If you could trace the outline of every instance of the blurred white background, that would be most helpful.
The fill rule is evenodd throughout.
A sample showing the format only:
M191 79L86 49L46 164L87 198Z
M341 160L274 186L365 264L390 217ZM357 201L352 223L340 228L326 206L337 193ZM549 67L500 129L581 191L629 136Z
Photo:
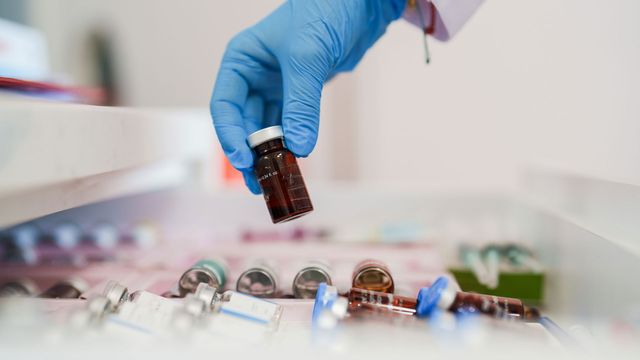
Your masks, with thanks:
M532 163L621 182L640 184L640 43L640 2L633 0L598 0L530 1L487 0L458 36L448 43L431 42L433 61L429 66L424 64L419 30L402 21L393 24L378 44L367 54L355 72L341 76L327 86L324 97L320 141L313 155L305 161L307 178L321 180L359 180L432 189L515 189L521 170ZM53 70L83 84L94 84L96 79L89 38L98 31L112 43L118 104L149 107L208 107L212 84L227 41L236 33L261 19L282 2L273 0L251 1L188 0L178 1L23 0L19 14L26 23L43 31L49 43Z

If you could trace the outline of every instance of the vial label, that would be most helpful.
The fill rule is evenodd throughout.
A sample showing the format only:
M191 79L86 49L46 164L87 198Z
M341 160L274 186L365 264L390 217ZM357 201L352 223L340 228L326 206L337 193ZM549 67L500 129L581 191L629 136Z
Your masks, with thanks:
M313 207L295 156L285 148L281 137L256 145L254 148L257 158L254 166L254 170L262 191L273 222L278 223L294 219L312 211Z
M174 312L180 308L180 304L149 292L144 291L139 293L134 302L127 302L123 304L119 314L110 316L110 320L120 325L144 332L155 333L163 331L170 325Z
M272 322L279 312L280 305L250 296L239 293L233 293L228 302L223 302L219 312L266 324Z

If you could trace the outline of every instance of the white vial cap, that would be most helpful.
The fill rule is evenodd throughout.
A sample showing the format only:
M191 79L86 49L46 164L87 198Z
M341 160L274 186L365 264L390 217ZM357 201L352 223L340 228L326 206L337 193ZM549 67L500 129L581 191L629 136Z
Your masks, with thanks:
M283 130L281 126L272 126L260 130L253 133L248 136L247 141L250 147L253 148L261 144L273 139L279 138L283 138L284 136Z

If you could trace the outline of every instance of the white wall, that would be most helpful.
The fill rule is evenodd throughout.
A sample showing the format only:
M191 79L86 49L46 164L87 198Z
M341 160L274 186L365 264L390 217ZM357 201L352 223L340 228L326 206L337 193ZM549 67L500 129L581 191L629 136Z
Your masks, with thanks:
M632 0L599 1L595 0L529 1L488 0L458 36L446 45L431 41L433 64L424 66L419 31L405 23L397 22L365 58L355 73L342 76L328 86L323 107L321 138L314 155L306 162L309 177L317 179L357 179L431 188L515 188L520 168L532 162L627 182L640 184L640 27L636 14L640 13L640 2ZM90 81L83 35L95 24L111 29L118 43L119 63L126 104L148 106L207 106L217 67L228 38L267 14L281 1L217 0L154 1L150 0L125 1L33 0L33 20L50 38L54 68L71 74L82 81Z
M128 0L31 0L34 25L43 30L50 41L54 68L60 72L71 74L76 80L85 83L91 80L86 57L88 32L94 29L103 29L110 33L116 43L115 50L119 60L117 64L122 85L124 104L140 106L207 106L217 68L229 38L242 29L256 22L278 5L280 1L254 1L186 0L182 1Z
M444 45L432 41L433 65L422 65L422 51L417 33L406 24L395 24L387 36L369 54L355 76L357 84L358 127L361 133L357 163L363 177L390 180L416 181L433 187L464 186L514 186L519 167L532 162L640 184L640 43L639 2L631 0L599 1L594 0L532 1L488 0L454 41Z

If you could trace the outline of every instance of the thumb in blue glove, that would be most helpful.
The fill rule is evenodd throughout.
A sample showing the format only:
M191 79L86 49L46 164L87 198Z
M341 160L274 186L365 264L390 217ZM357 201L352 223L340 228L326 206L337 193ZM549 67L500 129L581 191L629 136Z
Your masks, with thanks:
M221 64L210 104L213 122L224 152L233 166L242 172L247 186L255 195L261 192L253 170L253 153L245 141L248 135L262 128L279 124L283 126L286 146L297 157L306 157L312 152L317 140L319 123L320 99L324 83L339 72L352 70L366 52L385 31L388 24L401 16L406 0L289 0L262 21L234 37L229 43Z

